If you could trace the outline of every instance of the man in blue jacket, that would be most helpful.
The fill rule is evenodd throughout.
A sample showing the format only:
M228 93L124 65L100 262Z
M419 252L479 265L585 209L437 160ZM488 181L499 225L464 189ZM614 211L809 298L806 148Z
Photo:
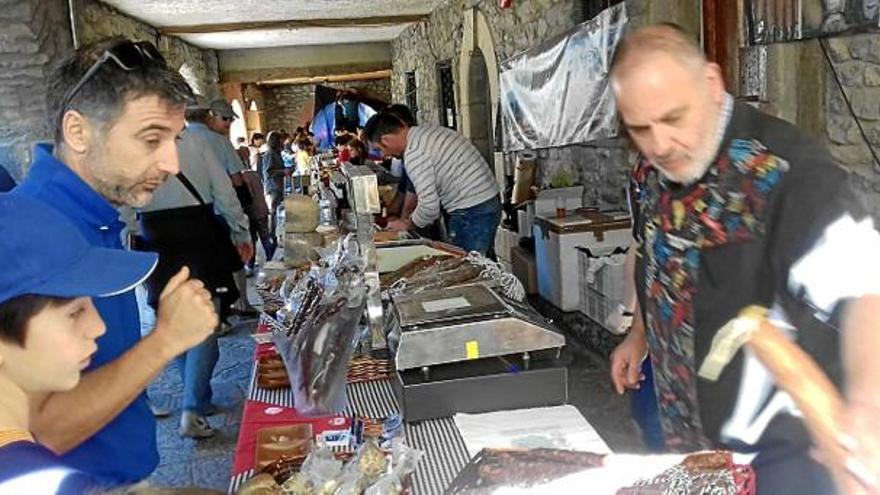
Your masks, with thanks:
M50 107L55 133L55 146L37 146L34 161L25 180L11 194L27 196L48 204L66 216L93 246L122 249L121 236L123 226L116 208L124 205L139 207L150 202L154 190L179 170L175 140L184 128L184 104L192 93L183 79L168 67L152 43L114 39L81 47L61 64L49 80ZM97 340L98 349L79 384L70 391L52 393L36 401L31 412L31 428L38 442L63 455L63 461L112 485L130 484L148 477L158 463L154 419L146 400L145 387L176 356L203 341L211 333L217 321L213 308L205 310L194 287L202 288L202 283L192 279L163 294L159 304L156 329L141 340L137 304L133 288L94 302L108 332ZM184 267L177 277L187 280L189 271Z

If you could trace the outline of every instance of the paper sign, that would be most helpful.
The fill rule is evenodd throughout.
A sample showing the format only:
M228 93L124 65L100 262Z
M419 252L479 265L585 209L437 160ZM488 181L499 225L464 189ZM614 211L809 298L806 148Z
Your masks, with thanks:
M463 297L456 297L452 298L442 299L423 302L422 305L424 311L430 313L470 307L472 305Z

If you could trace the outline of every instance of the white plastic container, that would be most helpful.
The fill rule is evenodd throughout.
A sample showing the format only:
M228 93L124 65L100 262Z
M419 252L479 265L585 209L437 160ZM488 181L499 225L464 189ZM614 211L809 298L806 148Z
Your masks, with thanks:
M593 213L586 217L575 215L560 219L537 216L533 228L535 242L538 288L539 295L564 311L573 311L579 308L581 295L578 247L588 248L595 256L609 255L617 248L626 248L631 240L631 228L629 219L613 219L600 213Z

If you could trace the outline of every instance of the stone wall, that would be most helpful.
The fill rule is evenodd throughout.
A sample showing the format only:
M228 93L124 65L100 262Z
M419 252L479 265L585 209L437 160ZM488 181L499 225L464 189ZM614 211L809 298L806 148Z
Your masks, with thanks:
M46 103L46 77L54 66L72 46L66 2L62 0L0 0L0 78L0 165L8 170L18 181L23 177L26 165L30 162L32 145L34 141L51 140L52 134Z
M122 36L130 39L154 42L170 65L181 72L196 92L212 99L219 96L219 67L215 50L202 49L173 36L158 36L155 28L138 20L128 16L111 7L96 0L80 0L77 4L77 29L80 43L83 44L114 36Z
M854 117L847 106L830 69L824 60L825 74L826 121L824 129L830 151L838 163L850 171L854 187L872 211L876 219L880 220L880 164L876 163L855 122L855 118L859 119L866 136L876 153L880 154L880 34L873 33L854 36L832 38L828 40L829 52L845 92L851 103Z
M73 48L68 6L66 0L0 0L0 165L8 169L17 180L22 178L30 161L33 142L52 140L51 125L46 103L46 82L52 70ZM112 36L123 36L138 40L156 41L155 29L94 0L78 0L76 20L78 39L81 44ZM218 66L216 54L211 50L203 50L172 37L163 37L159 42L159 48L170 64L178 69L185 64L195 86L208 97L217 97Z
M419 122L435 124L439 122L439 90L436 63L450 60L456 85L456 107L461 110L460 92L463 82L458 79L465 11L473 5L485 17L490 30L498 63L567 32L584 19L584 0L536 0L515 2L511 8L501 9L495 0L449 0L438 7L425 22L411 27L392 43L392 71L391 86L394 102L405 102L405 73L415 71ZM539 182L546 186L559 168L571 168L585 186L585 204L609 208L625 207L624 189L631 160L624 143L609 147L573 146L543 150L539 154ZM658 20L675 21L690 28L699 17L690 12L693 2L688 0L627 0L626 5L630 25L636 26ZM512 168L515 157L507 153L504 159L508 173Z
M293 85L261 86L265 97L265 130L277 130L282 129L289 132L313 118L315 84L303 84L301 85ZM390 80L386 78L374 80L356 81L342 83L333 83L324 85L334 88L362 91L367 95L387 102L391 102L391 93Z

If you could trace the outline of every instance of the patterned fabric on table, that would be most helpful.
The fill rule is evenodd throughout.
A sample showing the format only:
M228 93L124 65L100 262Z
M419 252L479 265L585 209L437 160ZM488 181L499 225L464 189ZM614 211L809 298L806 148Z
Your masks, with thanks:
M700 254L703 249L749 240L763 232L766 198L789 168L787 162L769 152L760 142L753 140L732 140L703 178L692 186L682 187L665 183L656 169L644 160L637 166L633 176L640 190L640 210L642 217L646 274L644 282L647 299L645 310L647 332L663 429L667 444L672 450L691 451L710 448L711 444L704 434L698 410L694 358L694 320L693 305L700 265Z

